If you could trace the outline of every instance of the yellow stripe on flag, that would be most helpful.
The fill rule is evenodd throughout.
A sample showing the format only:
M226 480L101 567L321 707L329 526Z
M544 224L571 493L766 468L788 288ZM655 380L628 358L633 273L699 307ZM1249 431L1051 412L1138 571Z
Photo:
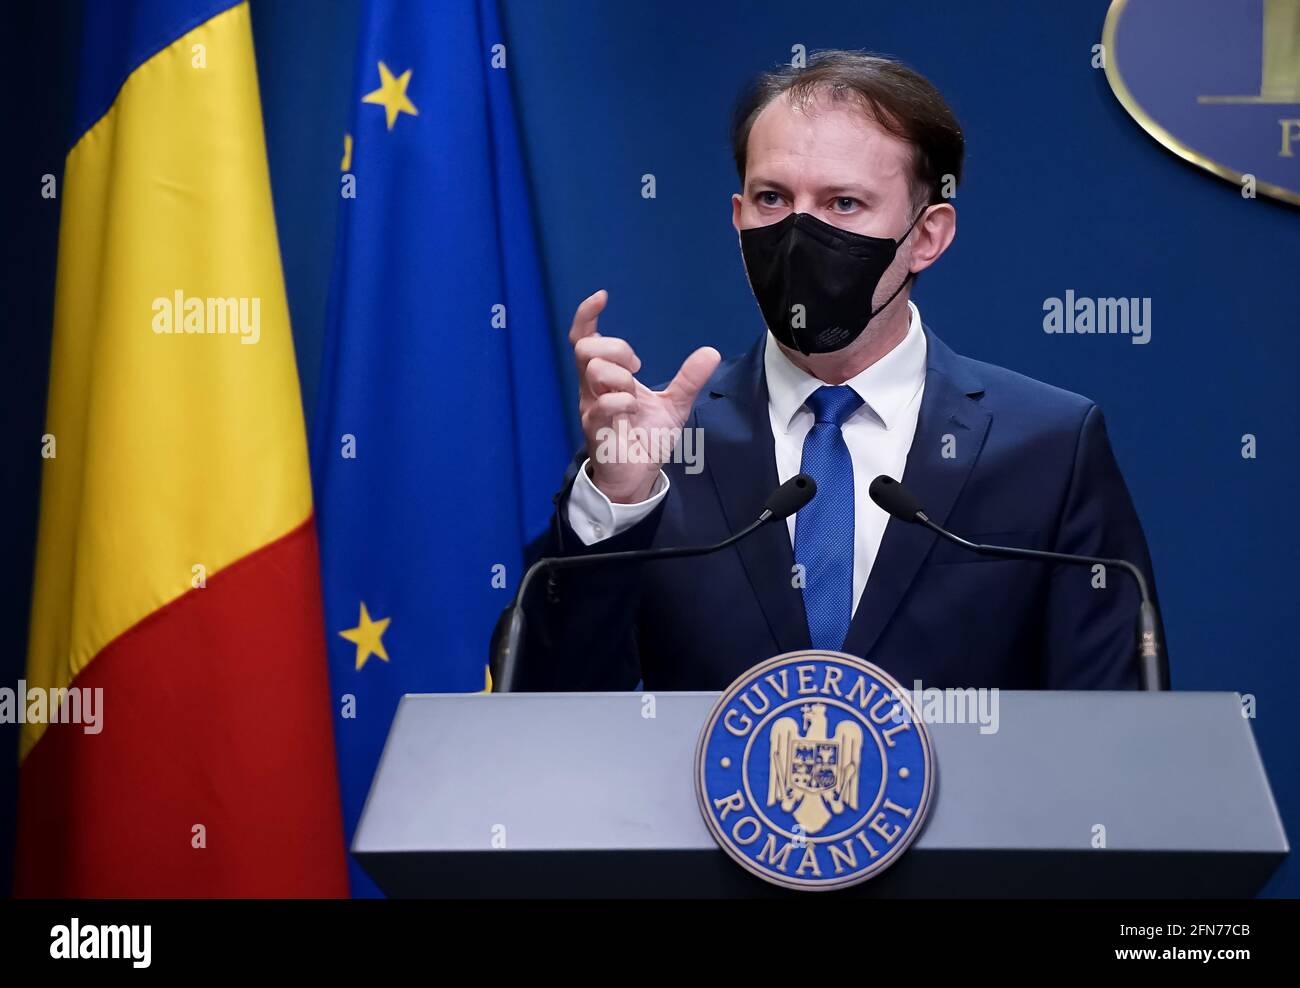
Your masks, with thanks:
M65 687L110 641L214 572L292 530L310 515L311 499L305 436L271 197L247 3L218 14L147 61L128 77L111 109L79 141L66 160L47 432L55 437L56 456L44 464L27 681L33 687ZM182 318L187 300L199 300L204 330L215 328L230 298L261 315L258 335L154 331L180 292ZM43 732L44 724L26 724L20 742L24 758Z

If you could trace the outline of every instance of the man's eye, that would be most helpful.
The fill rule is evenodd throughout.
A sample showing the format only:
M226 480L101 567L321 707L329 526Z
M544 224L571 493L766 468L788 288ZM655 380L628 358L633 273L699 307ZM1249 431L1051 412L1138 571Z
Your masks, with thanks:
M854 210L859 204L858 200L850 197L837 197L833 203L834 209L839 212L849 212Z
M780 204L780 195L773 191L765 191L758 194L759 203L766 206L775 206Z

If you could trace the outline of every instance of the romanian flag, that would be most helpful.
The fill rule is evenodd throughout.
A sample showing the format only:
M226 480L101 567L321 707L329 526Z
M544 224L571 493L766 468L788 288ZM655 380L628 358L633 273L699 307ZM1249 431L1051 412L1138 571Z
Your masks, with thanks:
M307 447L270 190L248 6L228 0L91 0L87 5L75 132L64 173L51 378L26 687L68 711L70 691L102 697L96 730L50 717L23 726L15 893L24 896L330 896L347 894Z

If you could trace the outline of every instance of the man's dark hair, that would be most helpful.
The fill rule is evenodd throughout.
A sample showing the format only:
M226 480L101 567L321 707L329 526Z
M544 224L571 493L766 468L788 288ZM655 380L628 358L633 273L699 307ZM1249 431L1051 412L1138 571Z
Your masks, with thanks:
M890 58L857 51L827 50L812 54L805 67L782 66L759 75L748 85L736 105L731 132L734 159L743 186L745 177L748 141L755 119L772 101L788 93L794 106L804 109L818 97L855 100L884 130L913 146L912 174L909 183L915 207L943 202L942 187L945 174L953 176L953 185L960 181L964 154L964 140L959 122L937 89L926 78L902 63Z

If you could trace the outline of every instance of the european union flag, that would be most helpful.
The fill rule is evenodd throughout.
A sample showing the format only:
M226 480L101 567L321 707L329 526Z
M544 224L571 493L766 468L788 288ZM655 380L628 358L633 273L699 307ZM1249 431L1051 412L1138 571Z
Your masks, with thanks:
M551 495L570 455L561 409L555 349L550 335L511 98L508 56L494 0L383 1L367 4L361 35L351 136L345 141L340 214L313 459L338 753L347 838L350 842L398 700L406 692L482 691L493 622L516 590L525 546L548 522ZM353 863L353 895L377 894L377 887Z

